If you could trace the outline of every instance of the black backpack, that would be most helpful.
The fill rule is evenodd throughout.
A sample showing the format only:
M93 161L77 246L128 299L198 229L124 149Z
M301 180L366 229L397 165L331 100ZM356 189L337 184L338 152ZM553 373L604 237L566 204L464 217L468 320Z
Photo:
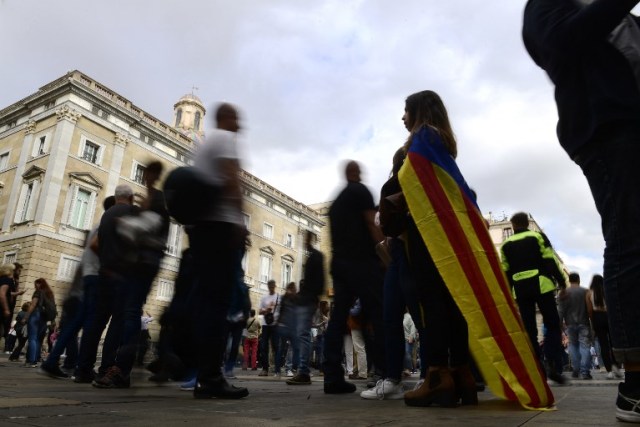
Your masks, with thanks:
M42 318L46 321L53 321L57 316L57 310L56 306L55 301L49 298L45 293L41 293L41 299L42 301L40 305L41 314Z
M219 197L221 191L219 187L213 185L205 181L200 172L193 167L186 167L179 167L171 171L165 180L163 188L167 209L170 215L179 223L185 225L191 225L195 224L202 214L213 209Z

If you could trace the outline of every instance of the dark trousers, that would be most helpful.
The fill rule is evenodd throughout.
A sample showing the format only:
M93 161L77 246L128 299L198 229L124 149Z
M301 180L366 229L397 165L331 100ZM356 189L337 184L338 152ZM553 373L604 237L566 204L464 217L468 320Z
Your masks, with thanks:
M95 308L91 311L87 311L87 318L86 318L81 339L76 370L76 375L89 375L93 370L96 361L98 348L101 337L111 316L115 293L113 288L109 286L104 275L100 275L94 285L90 287L85 287L85 303ZM105 355L103 350L103 360L107 357L114 361L115 355Z
M235 224L220 222L213 222L195 226L189 233L190 245L193 251L195 282L189 297L189 303L194 322L195 350L197 357L198 383L205 384L220 380L223 355L226 346L227 336L226 318L230 305L231 293L237 279L237 257L240 241Z
M232 372L236 364L240 345L242 336L242 332L244 328L244 322L227 322L228 328L228 348L226 354L225 366L224 367L226 372Z
M262 326L260 338L260 359L263 370L269 370L269 345L271 346L271 350L273 354L275 364L277 365L276 361L276 357L278 353L279 345L279 337L277 331L277 326L275 322L274 324Z
M421 362L427 367L432 366L461 366L469 363L468 330L466 321L444 282L429 253L414 223L410 222L408 226L408 258L410 262L410 270L416 285L424 315L424 341L426 347L423 351L424 358Z
M640 312L637 308L640 302L640 193L637 188L640 183L640 122L614 122L607 126L601 126L596 136L578 152L574 160L581 168L589 184L601 221L605 243L603 275L612 344L616 359L621 362L640 363Z
M593 316L592 323L594 331L600 345L600 352L602 357L602 361L608 373L611 372L613 363L618 364L613 356L611 347L609 327L607 313L602 311L594 311Z
M563 365L562 354L563 350L562 347L560 321L555 300L554 292L547 292L536 297L532 296L528 298L520 297L516 300L524 326L533 347L539 359L543 360L541 348L538 339L538 327L536 319L536 304L542 316L545 329L544 342L544 358L552 365L550 369L555 369L556 372L560 372Z
M371 351L372 359L376 373L382 377L386 377L386 363L384 351L385 336L383 318L383 279L382 268L377 258L359 259L344 259L334 256L331 266L334 290L334 304L324 338L324 360L323 369L325 376L325 382L344 381L344 370L342 366L343 338L347 330L347 318L350 310L356 298L360 298L365 322L370 322L373 328L374 339Z

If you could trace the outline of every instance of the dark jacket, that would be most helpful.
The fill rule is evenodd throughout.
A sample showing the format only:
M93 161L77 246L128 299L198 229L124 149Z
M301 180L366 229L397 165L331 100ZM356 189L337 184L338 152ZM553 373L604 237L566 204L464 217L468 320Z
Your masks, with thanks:
M555 85L555 96L559 117L557 132L561 144L570 156L574 157L580 148L594 137L603 125L623 121L640 121L640 93L630 66L626 59L608 40L609 35L638 2L638 0L596 0L588 6L581 6L574 0L529 0L525 8L523 27L523 39L528 52L537 65L544 69Z
M325 283L324 260L323 254L314 248L311 247L309 256L305 265L304 277L300 284L300 288L297 301L299 305L315 305L319 302L319 297L324 291Z

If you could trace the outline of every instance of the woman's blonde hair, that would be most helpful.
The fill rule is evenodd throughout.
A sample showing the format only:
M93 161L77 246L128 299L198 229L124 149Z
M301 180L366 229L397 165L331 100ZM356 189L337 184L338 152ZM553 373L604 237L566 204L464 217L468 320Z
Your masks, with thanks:
M14 269L15 271L15 266L12 264L5 264L0 266L0 277L7 276L13 277Z
M439 95L432 91L426 90L409 95L405 102L405 109L409 122L410 134L405 146L405 151L408 151L412 141L413 135L425 126L429 126L433 128L437 131L449 153L455 159L457 156L457 144L455 136L452 130L447 111Z

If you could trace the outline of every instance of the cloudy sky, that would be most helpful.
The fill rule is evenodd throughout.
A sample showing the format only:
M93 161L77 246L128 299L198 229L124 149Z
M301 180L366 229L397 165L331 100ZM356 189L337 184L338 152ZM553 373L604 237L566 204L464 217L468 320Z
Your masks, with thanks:
M242 144L246 170L300 201L308 204L330 200L343 182L338 170L344 159L356 159L364 166L364 180L376 195L390 170L392 155L408 136L401 120L406 96L427 88L439 92L447 107L459 144L458 164L470 185L477 191L481 209L499 219L520 210L529 211L543 228L569 268L579 271L587 285L592 274L601 271L603 245L598 217L583 174L559 146L555 134L556 113L552 87L543 71L534 66L522 46L520 30L524 1L485 0L307 1L280 0L78 1L0 0L0 44L3 50L0 71L0 108L8 106L71 70L78 69L116 91L156 117L171 123L174 103L191 89L209 107L222 100L239 105L245 129Z

